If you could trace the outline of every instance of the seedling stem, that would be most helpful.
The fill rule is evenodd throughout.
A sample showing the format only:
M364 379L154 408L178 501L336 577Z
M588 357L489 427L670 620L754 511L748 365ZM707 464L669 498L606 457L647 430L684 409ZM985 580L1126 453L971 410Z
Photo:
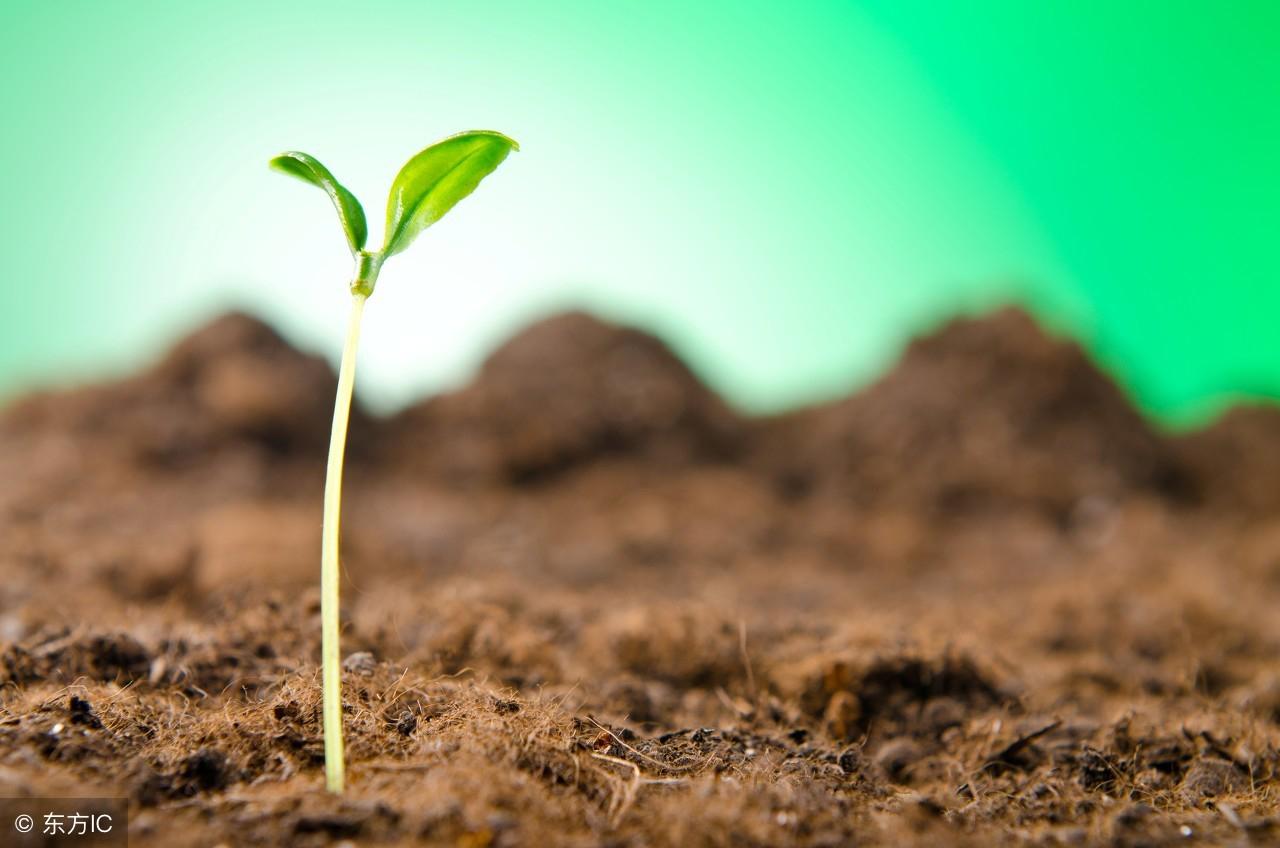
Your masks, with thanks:
M322 621L323 723L327 789L335 794L343 791L345 778L343 733L342 728L339 585L340 581L339 547L342 477L355 374L356 356L364 307L368 295L357 291L353 296L346 337L339 370L325 484L322 536L321 611Z
M365 302L373 292L384 260L402 250L476 188L518 145L510 138L494 131L472 131L452 136L417 153L397 174L388 200L385 241L380 251L366 251L367 223L361 203L316 158L295 150L272 158L271 167L325 190L334 205L356 265L351 285L352 304L338 377L324 491L321 556L322 681L326 788L332 793L341 793L346 783L342 715L339 588L340 584L340 522L342 481L360 329Z

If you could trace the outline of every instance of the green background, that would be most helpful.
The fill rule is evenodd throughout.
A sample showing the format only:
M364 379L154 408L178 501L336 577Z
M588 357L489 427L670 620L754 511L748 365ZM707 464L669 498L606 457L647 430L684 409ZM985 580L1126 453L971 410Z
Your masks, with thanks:
M577 304L660 331L708 380L744 408L773 409L846 391L884 369L909 336L953 313L1016 298L1086 343L1148 409L1170 420L1194 420L1233 392L1280 395L1280 3L1141 2L535 3L9 2L0 14L2 238L8 281L1 289L0 393L124 372L215 311L239 303L272 318L296 343L335 356L340 347L350 260L326 199L265 169L267 157L289 147L313 152L366 202L378 241L386 188L401 162L424 144L462 128L499 128L524 145L487 184L387 268L368 311L359 382L366 397L387 408L464 379L488 349L534 315Z

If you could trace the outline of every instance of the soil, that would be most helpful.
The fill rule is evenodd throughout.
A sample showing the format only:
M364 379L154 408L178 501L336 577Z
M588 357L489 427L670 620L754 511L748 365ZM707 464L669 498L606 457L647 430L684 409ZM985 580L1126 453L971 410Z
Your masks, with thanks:
M249 316L229 315L192 334L151 369L122 382L23 397L0 414L0 794L127 795L132 845L842 845L1200 845L1280 843L1280 615L1280 410L1242 408L1202 432L1177 437L1154 430L1076 345L1047 335L1025 314L1012 309L956 321L912 345L886 378L845 400L765 420L741 416L709 392L659 340L576 313L538 323L493 354L471 385L388 418L355 415L344 523L345 707L351 789L339 799L323 792L318 661L319 507L334 374Z

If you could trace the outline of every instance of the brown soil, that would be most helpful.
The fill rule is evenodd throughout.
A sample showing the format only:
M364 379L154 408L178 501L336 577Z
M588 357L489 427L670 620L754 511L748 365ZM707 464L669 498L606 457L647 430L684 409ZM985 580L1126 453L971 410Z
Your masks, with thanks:
M539 324L494 354L472 385L387 419L355 418L344 537L345 691L351 789L342 799L323 793L317 659L319 503L333 376L248 316L226 316L185 340L151 370L125 382L22 399L0 417L0 793L127 794L133 845L241 844L656 845L1152 845L1280 842L1280 664L1280 411L1243 409L1206 431L1180 439L1154 432L1076 346L1047 336L1024 314L1011 310L952 324L912 346L887 378L847 400L764 421L740 417L714 396L657 340L574 313Z

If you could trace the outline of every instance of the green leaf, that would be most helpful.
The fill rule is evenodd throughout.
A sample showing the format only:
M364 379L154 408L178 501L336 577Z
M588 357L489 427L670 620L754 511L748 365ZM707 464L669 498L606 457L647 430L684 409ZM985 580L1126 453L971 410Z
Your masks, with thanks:
M437 221L478 186L482 179L494 171L512 150L518 150L518 144L509 137L495 131L468 131L445 139L423 150L408 161L395 178L388 200L386 234L383 256L390 256L406 249L422 231Z
M296 151L289 151L272 158L269 164L273 169L305 181L324 190L332 200L353 253L357 253L364 247L367 237L367 223L363 209L353 194L336 180L328 169L311 155Z

